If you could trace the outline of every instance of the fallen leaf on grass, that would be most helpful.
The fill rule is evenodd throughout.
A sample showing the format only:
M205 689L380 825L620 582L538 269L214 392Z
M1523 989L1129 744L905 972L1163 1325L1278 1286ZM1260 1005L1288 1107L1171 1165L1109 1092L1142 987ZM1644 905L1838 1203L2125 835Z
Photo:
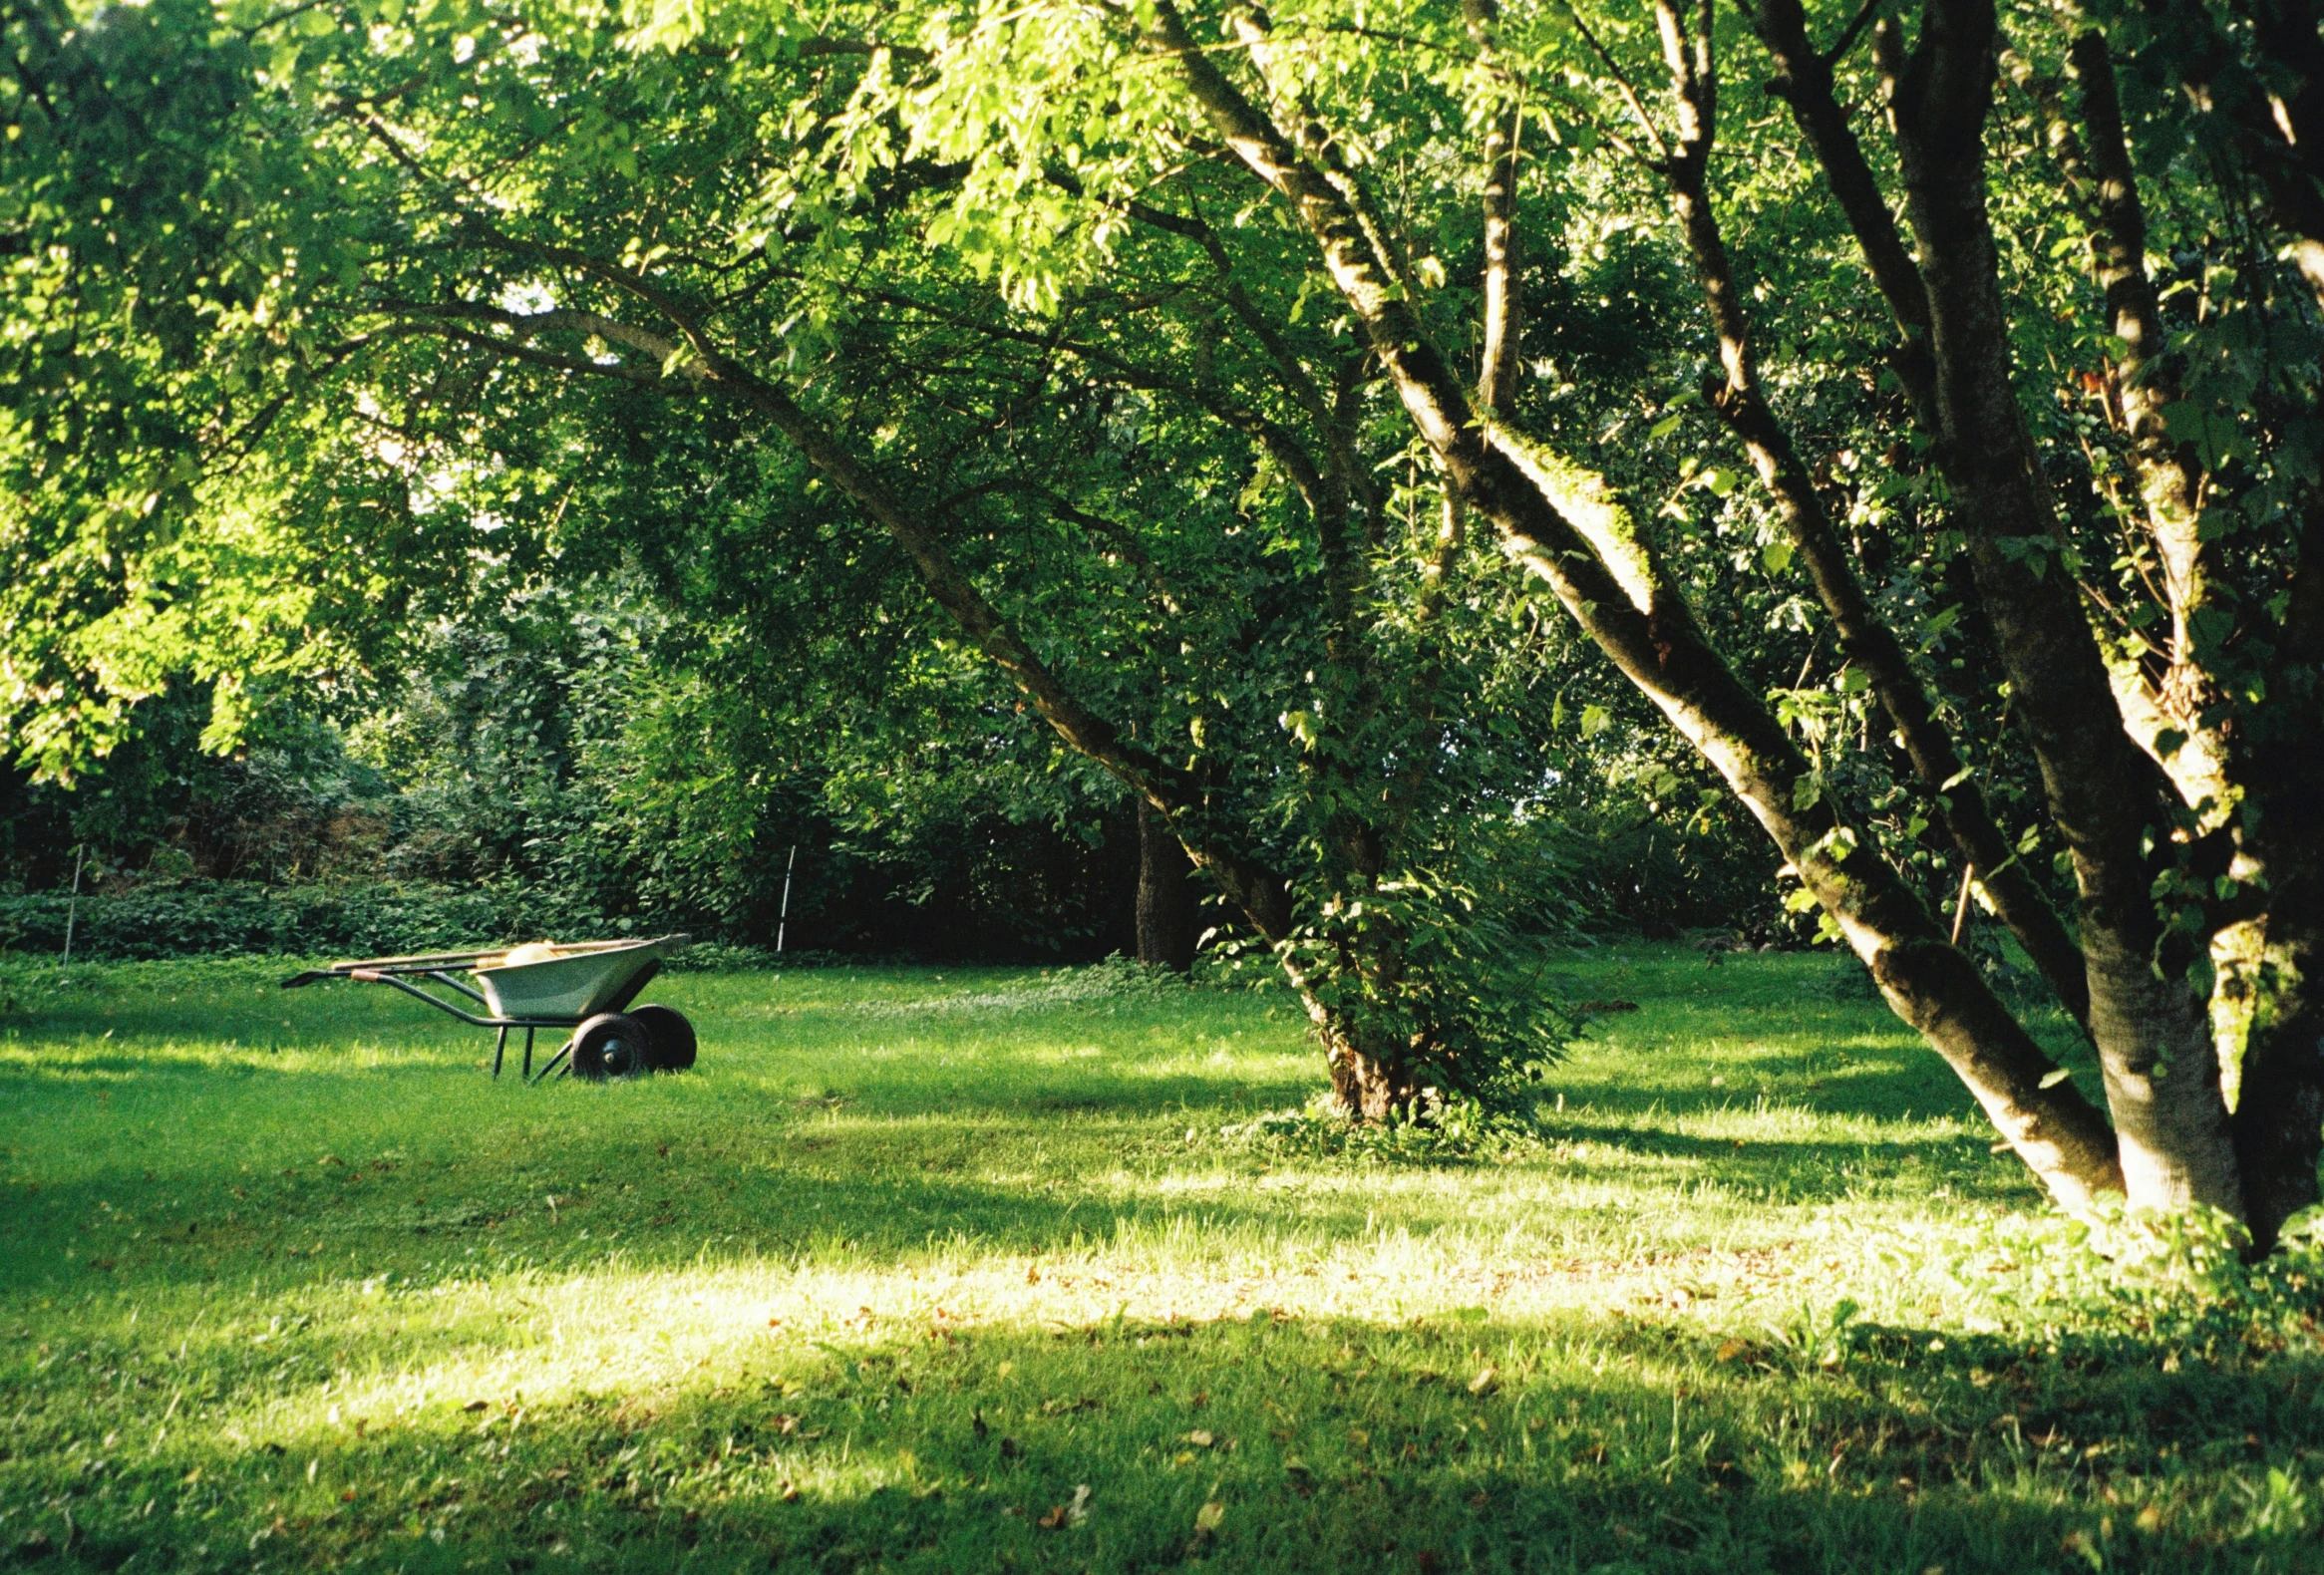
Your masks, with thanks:
M469 1402L460 1409L467 1413L475 1413L487 1410L490 1403L482 1400Z
M1494 1388L1497 1377L1497 1370L1490 1365L1480 1371L1467 1387L1472 1395L1483 1396Z
M1203 1429L1197 1429L1190 1432L1187 1436L1189 1442L1200 1448L1209 1448L1215 1443L1215 1436L1211 1431Z

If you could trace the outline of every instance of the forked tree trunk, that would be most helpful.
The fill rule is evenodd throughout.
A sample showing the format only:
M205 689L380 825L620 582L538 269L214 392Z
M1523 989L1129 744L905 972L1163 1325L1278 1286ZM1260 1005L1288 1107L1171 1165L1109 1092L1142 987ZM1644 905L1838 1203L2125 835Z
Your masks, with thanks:
M1390 375L1409 417L1467 506L1495 526L1506 554L1547 583L1578 624L1723 777L1756 816L1873 973L1890 1004L1946 1058L2014 1147L2064 1204L2081 1207L2122 1182L2108 1126L1994 997L1972 964L1945 943L1925 907L1874 849L1854 838L1762 699L1744 687L1705 639L1682 595L1660 569L1635 521L1600 479L1486 424L1407 303L1410 295L1364 203L1356 171L1333 161L1327 140L1308 151L1251 103L1189 34L1169 0L1156 0L1151 45L1171 62L1206 117L1237 158L1281 197L1305 231ZM1263 19L1243 11L1231 21L1256 64L1265 69Z
M1162 816L1142 800L1138 814L1140 868L1136 902L1137 960L1183 974L1191 970L1198 933L1197 899L1191 862Z

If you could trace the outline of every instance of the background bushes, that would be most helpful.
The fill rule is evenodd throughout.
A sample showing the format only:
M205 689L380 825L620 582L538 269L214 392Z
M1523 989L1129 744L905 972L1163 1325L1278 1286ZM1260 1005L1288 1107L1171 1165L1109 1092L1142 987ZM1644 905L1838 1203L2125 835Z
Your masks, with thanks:
M210 695L182 685L142 704L135 736L68 788L0 766L0 951L62 952L76 855L88 853L75 953L98 959L243 953L364 955L678 930L736 945L932 961L1077 963L1135 950L1136 820L1119 785L1060 751L975 664L914 661L798 693L772 678L731 675L680 649L662 617L618 575L578 593L552 585L505 591L477 616L422 638L402 676L383 690L327 707L306 696L268 712L233 756L203 753ZM1561 940L1721 928L1788 943L1800 928L1779 906L1763 838L1695 783L1658 734L1572 725L1561 768L1525 797L1473 804L1462 869L1504 931Z

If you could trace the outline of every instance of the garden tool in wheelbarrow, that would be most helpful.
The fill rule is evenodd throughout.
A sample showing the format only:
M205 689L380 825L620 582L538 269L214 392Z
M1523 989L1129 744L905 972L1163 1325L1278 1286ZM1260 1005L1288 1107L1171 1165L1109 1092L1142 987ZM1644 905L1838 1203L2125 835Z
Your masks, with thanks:
M511 1030L524 1031L522 1078L533 1084L567 1072L585 1081L600 1082L690 1069L696 1061L696 1036L689 1021L671 1006L631 1004L660 970L663 958L688 944L688 935L678 934L641 939L568 943L535 942L516 947L345 961L285 979L283 989L335 978L389 985L471 1025L498 1031L492 1072L499 1077ZM543 1028L572 1030L564 1045L534 1073L534 1034ZM440 992L448 990L483 1009L477 1013Z

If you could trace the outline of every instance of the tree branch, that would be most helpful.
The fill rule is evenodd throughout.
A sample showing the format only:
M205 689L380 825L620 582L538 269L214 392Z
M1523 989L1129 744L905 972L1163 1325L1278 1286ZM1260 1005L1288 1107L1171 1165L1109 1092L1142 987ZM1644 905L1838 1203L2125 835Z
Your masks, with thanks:
M1809 38L1801 0L1750 0L1745 9L1754 30L1778 68L1767 90L1787 103L1841 208L1903 341L1889 359L1925 431L1937 431L1927 294L1914 261L1836 96L1830 58L1817 51Z

